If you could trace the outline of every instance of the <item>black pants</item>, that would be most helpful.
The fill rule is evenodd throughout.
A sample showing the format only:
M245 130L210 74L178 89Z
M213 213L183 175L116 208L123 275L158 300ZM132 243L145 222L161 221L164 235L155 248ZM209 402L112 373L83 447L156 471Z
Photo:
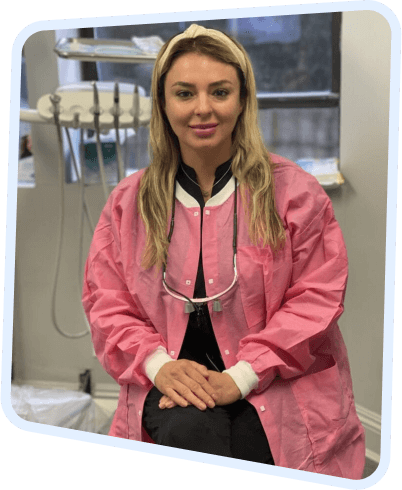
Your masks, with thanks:
M143 417L143 427L154 442L161 445L173 447L240 459L255 462L274 465L273 459L265 433L255 409L247 400L240 400L230 405L222 406L216 406L212 409L208 408L202 411L191 405L185 408L177 406L173 408L161 410L158 405L162 394L155 386L149 393L145 401Z

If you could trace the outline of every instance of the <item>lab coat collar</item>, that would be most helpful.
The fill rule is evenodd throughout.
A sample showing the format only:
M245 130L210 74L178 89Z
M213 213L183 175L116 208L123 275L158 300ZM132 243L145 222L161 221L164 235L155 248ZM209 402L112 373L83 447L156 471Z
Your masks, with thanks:
M197 178L195 170L180 159L178 170L176 176L176 180L182 188L182 189L196 200L199 207L204 208L204 199L202 195L200 187L196 184ZM230 168L233 159L231 158L217 167L215 173L214 186L212 190L212 195L210 200L222 190L230 180L232 176L232 172Z
M233 194L235 187L235 179L232 175L230 179L226 184L218 193L213 196L205 203L205 207L209 207L218 206L222 204L229 199L229 197ZM195 207L200 207L198 201L182 187L180 183L176 180L176 197L181 204L188 208Z

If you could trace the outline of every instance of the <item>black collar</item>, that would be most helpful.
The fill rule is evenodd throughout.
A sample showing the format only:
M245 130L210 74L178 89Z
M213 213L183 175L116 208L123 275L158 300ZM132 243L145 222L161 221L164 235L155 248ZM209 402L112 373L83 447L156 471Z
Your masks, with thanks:
M196 184L197 180L196 173L194 169L186 164L181 159L176 176L178 182L185 191L197 200L197 201L202 209L205 204L200 187ZM230 159L219 166L218 166L215 172L215 178L211 196L212 197L225 187L232 176L232 171L229 169L233 160ZM194 182L193 182L186 176L188 175ZM187 175L183 172L187 172Z

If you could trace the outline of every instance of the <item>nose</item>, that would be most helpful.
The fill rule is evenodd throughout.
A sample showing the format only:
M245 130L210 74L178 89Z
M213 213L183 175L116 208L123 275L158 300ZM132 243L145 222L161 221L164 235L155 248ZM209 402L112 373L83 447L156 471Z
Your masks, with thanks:
M201 116L210 114L212 111L212 109L208 95L203 93L200 93L197 98L196 101L195 111L196 115Z

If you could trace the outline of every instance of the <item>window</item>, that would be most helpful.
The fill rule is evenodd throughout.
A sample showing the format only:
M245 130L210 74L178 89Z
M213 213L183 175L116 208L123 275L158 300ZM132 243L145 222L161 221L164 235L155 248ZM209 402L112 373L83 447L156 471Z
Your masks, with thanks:
M296 161L307 158L312 159L339 158L339 97L340 75L340 54L339 50L341 14L314 14L276 18L255 19L251 27L257 26L255 34L248 32L244 22L239 23L243 28L238 37L248 51L254 66L263 66L262 70L256 69L261 125L266 143L270 150Z

